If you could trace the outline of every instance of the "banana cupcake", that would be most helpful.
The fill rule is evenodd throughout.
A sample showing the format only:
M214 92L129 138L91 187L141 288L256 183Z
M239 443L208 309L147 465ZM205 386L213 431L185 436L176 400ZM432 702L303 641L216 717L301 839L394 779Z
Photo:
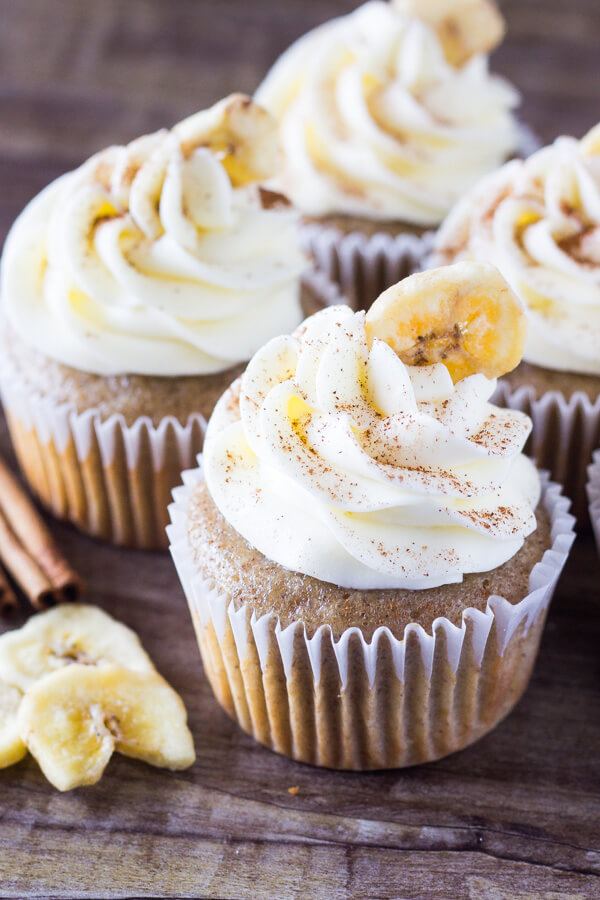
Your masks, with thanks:
M217 405L208 426L201 467L185 475L171 508L170 546L189 603L206 672L219 703L252 735L270 748L304 762L347 769L375 769L424 763L461 749L494 727L519 699L529 680L551 595L574 537L566 500L521 451L532 424L524 413L490 405L496 377L518 364L526 325L521 303L492 265L466 263L413 276L385 292L367 314L333 306L308 319L293 335L274 339L261 349Z
M256 98L280 120L284 162L274 183L304 214L306 245L321 268L338 281L356 308L366 308L383 289L419 268L431 244L431 230L440 224L452 206L477 180L517 152L521 135L512 112L520 97L507 81L488 72L488 54L502 39L505 23L490 0L396 0L395 4L375 0L312 31L292 45L275 64L256 93Z
M522 364L500 381L497 402L526 411L534 421L531 450L541 466L550 469L554 478L563 483L578 516L586 516L585 481L592 450L600 444L600 124L580 141L563 136L525 161L515 159L485 179L459 203L441 228L436 241L432 265L468 259L494 262L524 302L531 322Z
M126 545L148 548L166 547L165 529L170 491L201 448L205 423L220 395L258 348L275 335L295 329L306 313L316 311L326 287L314 279L300 288L307 261L300 247L296 214L285 199L260 185L276 171L279 155L277 124L271 115L247 97L234 95L173 127L100 152L76 170L61 177L30 202L9 232L2 259L2 302L0 384L11 435L22 469L39 497L54 513L93 535Z

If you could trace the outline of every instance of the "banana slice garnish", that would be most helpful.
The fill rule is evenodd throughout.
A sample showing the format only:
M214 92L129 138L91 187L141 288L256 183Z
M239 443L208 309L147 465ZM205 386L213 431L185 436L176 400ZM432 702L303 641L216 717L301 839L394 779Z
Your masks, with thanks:
M494 265L482 262L461 262L456 264L416 274L389 288L376 300L366 315L366 329L369 339L377 338L386 342L407 365L415 366L442 363L446 366L454 382L473 374L480 373L491 379L513 370L521 360L527 334L527 320L523 304Z
M179 123L173 130L181 145L184 155L204 146L211 150L219 159L226 170L234 187L265 180L273 176L277 171L280 149L277 122L271 114L248 96L239 93L230 95L209 109L195 114Z
M505 35L505 22L495 3L490 0L393 0L394 6L401 11L424 20L434 28L442 45L446 57L452 66L461 66L476 54L489 52L499 45Z
M105 664L95 667L74 664L43 678L27 691L19 707L18 722L21 738L38 762L47 779L59 790L64 791L99 781L114 750L157 766L177 770L189 767L195 760L193 741L186 723L186 710L180 697L158 673L133 671L113 664Z
M4 768L18 762L26 755L27 749L20 736L17 720L17 715L23 694L19 689L0 681L0 768Z
M32 617L25 626L0 637L0 768L16 763L30 750L53 785L62 790L95 782L100 778L114 750L145 760L154 765L175 769L190 766L195 759L192 736L186 724L185 706L177 694L157 672L135 633L97 607L81 604L60 606Z
M48 674L71 663L94 665L104 662L114 662L131 669L142 671L154 671L154 666L136 634L126 626L118 622L98 607L85 604L64 604L34 616L21 628L4 634L0 638L0 681L18 687L24 692L36 681Z
M110 147L92 157L81 169L79 178L87 182L89 188L80 201L78 236L85 252L97 225L105 220L123 217L128 211L133 222L123 219L123 229L135 225L151 240L158 240L164 232L160 209L162 193L170 166L193 165L196 155L209 152L222 165L225 179L235 188L268 180L276 174L280 160L280 146L277 120L249 96L237 93L227 97L210 108L192 115L169 130L163 130L136 139L125 146Z

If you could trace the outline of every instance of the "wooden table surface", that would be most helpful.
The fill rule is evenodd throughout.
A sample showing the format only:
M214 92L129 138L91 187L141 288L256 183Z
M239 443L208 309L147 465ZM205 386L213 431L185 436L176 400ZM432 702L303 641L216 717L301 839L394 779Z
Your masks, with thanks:
M183 897L272 898L404 898L408 900L561 900L600 897L600 639L599 562L590 535L579 537L555 599L531 686L511 717L474 747L434 764L410 770L362 775L321 771L277 757L245 736L216 705L204 678L184 599L168 556L121 551L97 544L58 524L55 535L89 583L89 598L137 630L159 668L186 700L199 758L192 770L174 775L116 756L99 785L62 795L50 788L31 759L0 773L0 898ZM173 122L234 89L253 90L268 64L298 33L352 6L341 0L213 0L103 0L81 3L76 0L0 0L0 227L2 236L22 205L49 180L103 146ZM597 0L511 0L503 5L509 21L509 37L494 59L494 68L509 75L525 93L524 116L546 140L562 132L580 134L600 119L600 5ZM11 454L4 426L0 425L0 453Z

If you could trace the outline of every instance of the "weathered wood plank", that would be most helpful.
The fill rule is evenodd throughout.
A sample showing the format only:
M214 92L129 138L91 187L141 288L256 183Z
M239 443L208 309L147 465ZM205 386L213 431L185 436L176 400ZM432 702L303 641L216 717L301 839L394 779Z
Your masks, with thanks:
M401 854L388 847L278 841L240 840L234 837L215 841L193 835L172 839L143 832L121 834L114 831L103 835L64 831L59 828L49 834L16 827L10 875L0 888L0 898L21 897L22 884L27 881L30 896L57 897L207 897L272 900L307 898L383 900L424 900L428 898L487 900L591 900L597 895L586 876L525 863L508 863L476 850L462 853L412 851ZM64 845L70 846L69 865L64 865ZM167 863L156 867L157 856Z

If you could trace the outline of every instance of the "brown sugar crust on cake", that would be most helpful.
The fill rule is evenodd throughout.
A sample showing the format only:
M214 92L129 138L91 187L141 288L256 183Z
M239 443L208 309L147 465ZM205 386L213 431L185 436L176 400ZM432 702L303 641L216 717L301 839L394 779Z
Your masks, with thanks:
M368 237L372 237L377 234L382 233L395 237L401 234L409 234L421 237L433 228L425 227L400 221L382 221L355 216L338 214L333 214L320 217L303 215L303 223L307 225L316 224L326 228L328 227L336 229L345 235L358 231Z
M502 377L502 381L509 384L513 391L523 386L530 386L534 389L536 397L540 397L550 391L558 391L568 398L577 392L582 392L587 395L592 402L596 400L600 394L600 376L592 374L573 373L545 368L525 362L521 362L516 369Z
M101 376L81 371L55 361L29 346L5 322L0 325L0 353L15 375L33 392L38 392L57 404L68 403L79 413L94 408L103 422L114 414L121 414L129 426L140 416L148 416L156 426L167 416L173 416L183 425L192 414L200 414L208 420L217 401L227 388L246 368L245 362L218 373L207 375L167 377L128 374L109 376ZM306 285L302 288L302 303L304 314L311 315L323 306L315 295Z
M283 628L295 621L303 621L310 637L321 624L330 624L336 640L347 627L359 627L368 641L377 627L387 626L396 637L402 637L406 624L417 623L430 632L435 617L444 616L455 624L460 624L463 610L469 606L484 611L490 595L498 594L515 604L529 593L529 574L551 544L550 521L545 508L539 506L536 512L538 527L515 556L496 569L486 573L467 574L462 583L421 590L394 589L363 591L343 588L287 569L268 559L245 540L225 519L214 504L205 483L201 482L193 492L188 511L188 535L196 566L204 578L214 583L218 591L232 599L237 609L246 602L257 616L272 613L279 616Z

